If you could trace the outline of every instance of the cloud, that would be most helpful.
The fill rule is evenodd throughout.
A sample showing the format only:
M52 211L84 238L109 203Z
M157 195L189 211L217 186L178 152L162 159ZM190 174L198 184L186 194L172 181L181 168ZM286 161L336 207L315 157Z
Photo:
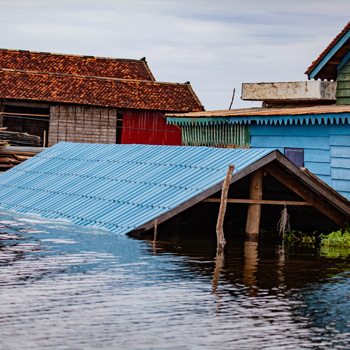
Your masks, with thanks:
M311 63L347 23L350 4L347 0L335 0L331 3L327 0L216 0L101 0L97 1L87 0L49 0L0 0L1 21L0 28L2 35L0 47L8 48L113 57L140 58L145 56L157 80L182 82L190 81L195 91L207 109L217 109L228 108L234 87L237 91L234 106L239 108L245 104L238 99L241 83L246 82L299 80L307 78L303 73Z

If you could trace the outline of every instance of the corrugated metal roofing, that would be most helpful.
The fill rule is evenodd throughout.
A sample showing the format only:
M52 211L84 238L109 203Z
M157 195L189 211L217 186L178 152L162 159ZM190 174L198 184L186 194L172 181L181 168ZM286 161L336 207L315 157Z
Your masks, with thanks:
M106 228L116 233L125 234L132 231L185 202L224 180L229 163L235 165L235 174L272 152L272 150L250 149L223 149L200 147L139 145L115 145L60 143L0 175L0 205L23 213L36 213L48 218L64 218L80 225L95 225Z
M256 108L229 110L208 111L185 113L181 114L169 113L166 114L168 124L183 125L194 123L199 124L215 124L222 123L249 124L253 121L259 124L286 124L315 124L316 122L320 124L331 124L350 123L350 106L340 105L333 105L329 106L320 106L297 108Z

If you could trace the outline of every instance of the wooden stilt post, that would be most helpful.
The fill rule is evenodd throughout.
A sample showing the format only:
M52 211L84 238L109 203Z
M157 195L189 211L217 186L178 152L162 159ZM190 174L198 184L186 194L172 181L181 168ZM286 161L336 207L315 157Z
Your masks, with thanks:
M261 208L261 204L250 204L248 208L247 220L246 225L246 240L251 241L257 241L259 232L260 224ZM251 176L250 183L250 199L258 200L262 200L262 180L263 170L258 168Z
M224 236L223 227L224 219L226 211L227 201L228 192L231 179L234 168L234 165L229 165L227 173L225 179L223 183L221 198L221 202L219 212L216 229L217 237L217 248L220 252L224 247L226 243Z

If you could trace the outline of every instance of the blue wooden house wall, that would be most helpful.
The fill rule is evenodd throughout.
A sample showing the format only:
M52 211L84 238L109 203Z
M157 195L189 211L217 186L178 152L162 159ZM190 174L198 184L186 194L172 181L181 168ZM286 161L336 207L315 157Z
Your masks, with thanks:
M345 197L350 200L350 124L346 123L334 124L307 124L297 125L293 124L283 125L258 125L255 123L250 123L250 129L251 141L250 148L277 148L284 154L286 148L296 148L304 150L304 166L310 171L336 190Z
M182 126L192 123L198 125L211 123L219 126L228 123L249 126L250 140L249 148L256 148L277 149L288 157L286 153L286 149L293 149L302 151L303 157L303 166L337 191L350 201L350 113L328 113L326 114L288 115L268 115L261 116L257 115L251 116L244 115L238 116L195 118L176 118L168 117L168 123L173 123ZM293 153L300 155L300 152Z

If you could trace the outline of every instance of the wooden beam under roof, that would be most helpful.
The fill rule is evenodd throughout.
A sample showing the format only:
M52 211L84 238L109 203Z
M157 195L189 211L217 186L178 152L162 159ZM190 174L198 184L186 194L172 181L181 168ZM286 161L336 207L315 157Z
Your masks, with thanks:
M277 205L298 206L312 206L312 203L303 201L297 201L275 200L268 200L246 199L227 199L227 203L232 204L250 204L271 205ZM220 199L218 198L208 198L204 200L203 201L203 202L212 203L220 203Z
M312 204L312 206L326 216L340 227L344 227L346 223L347 218L345 215L341 215L338 210L337 210L331 205L328 202L322 194L318 194L313 191L293 177L286 177L285 172L281 168L274 164L269 164L263 168L278 181L291 190L306 201Z
M276 205L289 205L312 206L331 220L340 227L343 227L350 214L350 203L341 196L323 185L316 177L312 177L303 171L278 151L275 151L262 158L233 175L230 183L232 184L249 175L260 168L269 169L269 173L276 169L279 176L280 182L297 194L299 193L292 189L299 188L298 192L301 193L305 190L306 195L298 195L305 201L268 201L252 199L228 199L228 203L232 203L251 204ZM158 217L158 225L180 213L201 202L215 202L217 198L208 198L221 191L223 182L222 181L194 197L163 214ZM151 220L138 228L134 231L141 232L154 228L154 219ZM292 188L287 185L289 181L296 185Z

